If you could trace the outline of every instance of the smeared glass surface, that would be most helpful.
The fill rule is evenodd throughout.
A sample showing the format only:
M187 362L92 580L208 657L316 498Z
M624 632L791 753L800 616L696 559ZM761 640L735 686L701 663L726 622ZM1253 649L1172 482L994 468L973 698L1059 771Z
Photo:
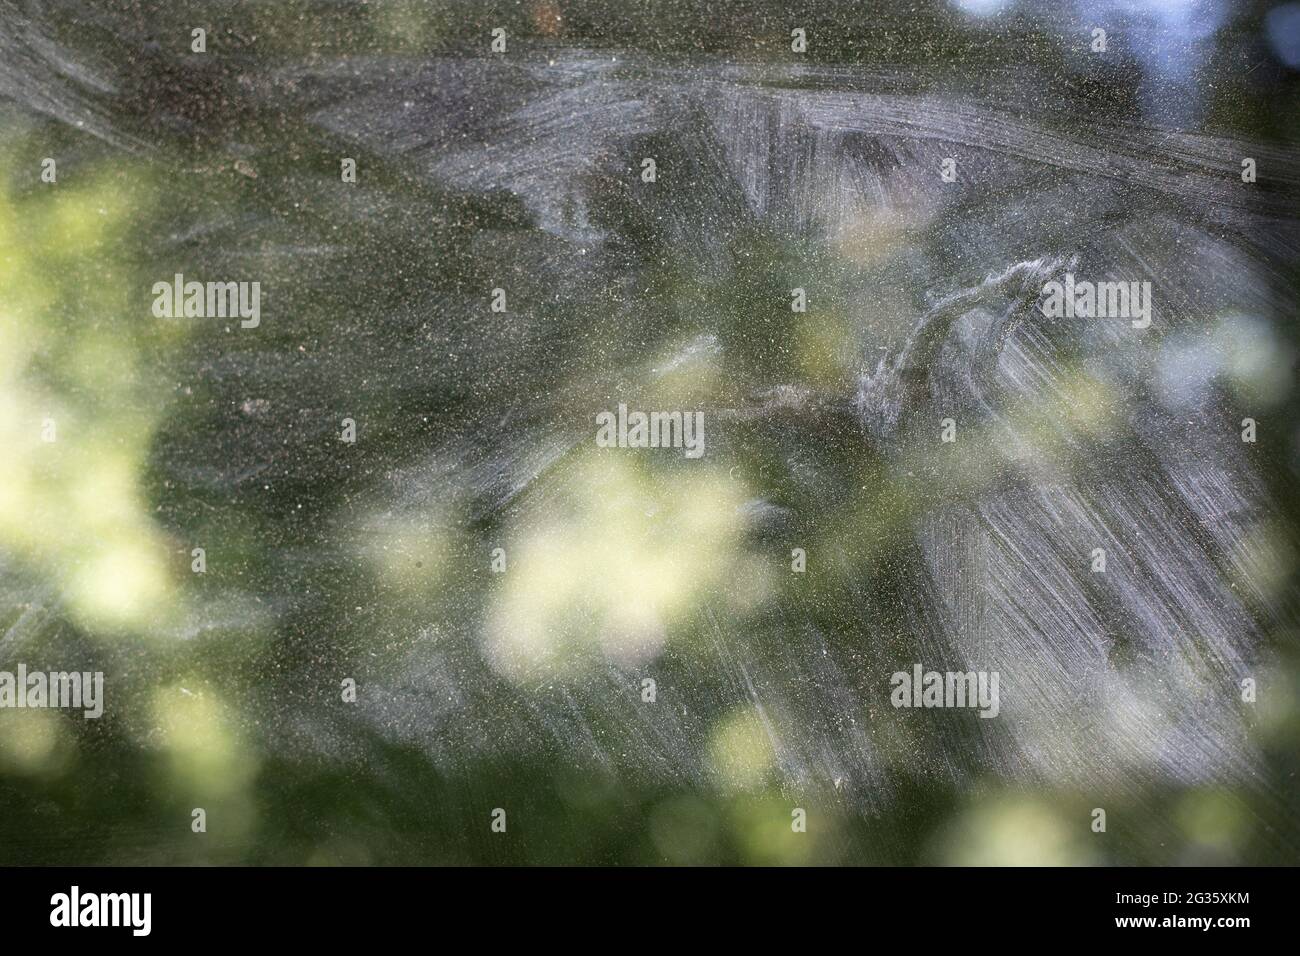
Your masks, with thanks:
M100 722L49 710L0 710L0 862L1294 862L1297 853L1295 272L1300 206L1293 12L1222 3L530 3L0 3L0 666L105 671L109 703ZM1043 283L1065 273L1152 283L1153 322L1047 319L1037 307ZM618 406L704 411L706 455L597 448L594 415ZM173 277L261 281L262 323L153 317L150 286ZM1001 714L892 708L891 672L998 670ZM208 810L208 839L190 833L191 808ZM45 156L58 158L57 186L38 179ZM208 53L190 53L190 30L208 29ZM509 812L508 835L489 832L494 807ZM358 183L340 182L340 158L357 159ZM808 810L808 833L791 833L791 807ZM1095 807L1109 813L1105 838L1088 828ZM1089 52L1094 27L1108 31L1107 54ZM807 30L808 53L790 52L791 29ZM1239 438L1245 417L1259 421L1257 444ZM492 28L507 30L507 52L490 52ZM945 418L958 422L958 442L938 441Z

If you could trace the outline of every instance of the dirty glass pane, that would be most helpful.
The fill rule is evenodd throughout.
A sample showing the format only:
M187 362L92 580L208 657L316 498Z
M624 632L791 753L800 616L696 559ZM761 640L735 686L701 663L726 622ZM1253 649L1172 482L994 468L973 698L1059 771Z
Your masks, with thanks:
M0 863L1293 863L1297 849L1296 392L1300 7L1228 2L965 0L895 3L327 0L241 4L0 0Z

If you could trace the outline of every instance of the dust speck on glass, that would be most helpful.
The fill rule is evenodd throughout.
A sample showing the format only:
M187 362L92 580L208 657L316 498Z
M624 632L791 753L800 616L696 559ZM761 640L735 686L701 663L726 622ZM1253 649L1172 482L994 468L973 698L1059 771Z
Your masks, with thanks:
M1279 863L1300 849L1300 648L1297 644L1297 305L1300 301L1300 3L930 0L908 3L553 0L247 4L0 0L0 863Z

